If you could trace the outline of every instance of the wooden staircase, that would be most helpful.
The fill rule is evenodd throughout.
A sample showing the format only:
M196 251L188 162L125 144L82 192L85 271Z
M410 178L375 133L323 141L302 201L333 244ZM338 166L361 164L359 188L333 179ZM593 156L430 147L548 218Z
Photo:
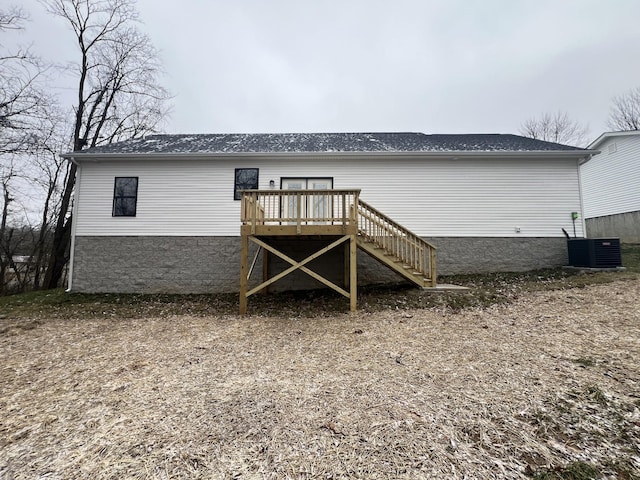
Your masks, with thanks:
M357 217L358 225L357 246L372 257L404 278L421 287L436 287L436 247L410 231L358 198L357 207Z
M259 292L266 292L268 286L298 269L349 299L351 312L357 308L357 249L359 248L387 267L419 287L436 287L436 264L435 247L359 198L360 190L332 190L246 190L242 192L241 217L240 314L247 313L247 298ZM335 248L345 248L344 285L339 285L309 268L307 264ZM326 245L303 259L294 259L265 240L271 237L294 239L316 238L323 236L329 239ZM256 244L263 252L262 283L249 289L249 279L258 257L250 264L248 256L250 243ZM274 256L291 265L273 276L269 275L267 256Z

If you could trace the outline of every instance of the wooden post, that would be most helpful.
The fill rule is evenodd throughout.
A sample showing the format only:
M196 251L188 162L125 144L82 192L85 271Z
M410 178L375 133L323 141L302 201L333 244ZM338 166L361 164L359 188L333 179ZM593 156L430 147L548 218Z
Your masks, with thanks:
M431 287L436 287L437 285L437 280L436 257L436 253L434 249L435 248L429 248L430 260L430 269L431 283Z
M343 251L343 276L344 286L345 290L349 290L350 286L350 243L345 243Z
M268 259L269 255L267 250L263 248L263 255L262 276L262 281L263 283L267 281L268 279ZM268 294L268 286L265 286L261 292L263 294Z
M352 235L349 242L350 246L350 278L349 282L350 300L350 311L355 312L357 308L357 252L356 235Z
M342 217L343 233L346 233L347 225L347 216L346 218L347 212L347 206L346 204L347 198L345 193L342 193L342 199L341 197L342 205Z
M252 234L255 234L256 228L257 223L258 223L259 201L258 193L252 193L253 199L254 205L253 203L254 210L252 213Z
M248 235L242 233L241 238L241 256L240 279L240 296L239 300L240 304L239 311L240 314L246 314L247 308L247 294L248 280L247 276L248 272Z
M301 226L302 206L302 199L301 194L299 191L297 194L297 234L301 234Z

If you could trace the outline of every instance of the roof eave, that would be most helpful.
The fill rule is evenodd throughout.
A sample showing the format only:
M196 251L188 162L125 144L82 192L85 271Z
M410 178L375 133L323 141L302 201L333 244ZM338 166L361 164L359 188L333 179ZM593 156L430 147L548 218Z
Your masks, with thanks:
M579 150L551 150L529 151L450 151L428 152L227 152L221 153L189 152L117 153L91 153L73 152L61 155L64 158L69 159L75 163L79 161L93 161L127 159L149 160L160 159L180 159L195 158L199 159L212 158L232 158L311 157L323 156L334 157L341 157L345 156L366 158L375 157L386 157L390 156L408 158L446 158L450 159L465 158L533 158L537 157L572 158L582 158L601 153L596 150L583 149Z
M630 130L626 131L622 131L604 132L590 144L586 147L589 149L596 149L606 140L613 137L640 135L640 131L636 130Z

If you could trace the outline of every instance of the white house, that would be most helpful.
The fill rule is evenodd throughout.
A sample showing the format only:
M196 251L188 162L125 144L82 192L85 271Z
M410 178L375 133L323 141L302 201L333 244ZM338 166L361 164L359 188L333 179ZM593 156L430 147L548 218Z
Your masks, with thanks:
M360 199L437 247L437 274L524 270L564 265L568 261L563 229L572 230L572 211L582 215L578 166L595 152L513 135L489 134L461 135L427 135L419 133L337 133L333 134L260 134L156 135L64 155L78 166L69 285L70 291L97 292L238 292L241 259L241 190L249 189L267 191L317 189L358 191ZM394 275L363 255L357 255L358 283L377 282ZM301 288L307 285L298 278L287 285ZM577 221L577 236L583 235L583 224ZM319 269L331 262L314 260ZM313 241L315 237L306 235L304 241ZM279 210L287 209L280 199Z
M588 237L619 237L622 242L631 243L640 243L640 131L605 132L587 147L601 152L582 164L580 168L584 213L586 221L586 229Z

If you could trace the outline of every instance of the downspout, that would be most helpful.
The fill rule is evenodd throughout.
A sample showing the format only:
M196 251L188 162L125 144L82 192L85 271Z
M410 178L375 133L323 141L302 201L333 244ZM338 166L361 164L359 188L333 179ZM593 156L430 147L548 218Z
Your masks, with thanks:
M72 215L72 220L69 263L68 276L68 287L65 291L65 293L69 293L72 291L75 247L75 243L77 220L77 214L79 195L80 185L81 183L82 169L81 165L76 161L74 157L71 157L70 161L77 165L76 178L76 189L73 200Z

